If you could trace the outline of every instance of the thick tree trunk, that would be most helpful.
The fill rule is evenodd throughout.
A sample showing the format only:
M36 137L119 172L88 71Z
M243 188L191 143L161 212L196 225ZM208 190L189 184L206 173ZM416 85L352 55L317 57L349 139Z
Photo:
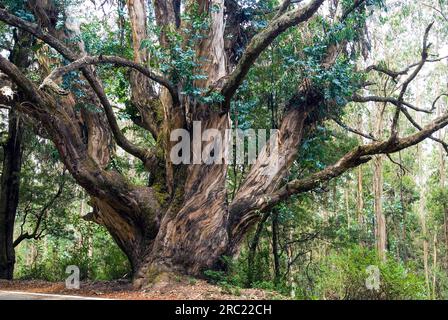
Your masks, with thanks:
M382 190L383 186L382 179L382 160L380 155L374 159L374 208L376 220L375 230L376 232L376 245L378 254L381 260L385 260L386 256L386 246L387 242L386 227L386 222L384 214L382 208Z
M8 128L8 138L3 147L4 156L1 183L0 208L0 279L13 279L13 274L15 261L14 240L14 226L19 197L20 178L22 151L22 141L23 129L22 120L13 107L9 112Z
M136 273L133 281L138 288L148 283L156 282L168 275L174 273L188 274L202 277L204 270L210 269L223 268L222 256L233 256L238 253L242 240L253 225L261 218L258 213L249 211L263 196L276 188L287 173L287 169L294 158L297 149L300 144L308 108L290 110L280 129L277 139L282 140L279 153L282 157L279 161L283 164L274 175L265 174L272 169L265 165L268 155L265 147L234 200L229 205L227 201L226 178L227 164L197 165L188 165L184 172L185 176L177 176L177 190L165 211L160 221L160 226L147 254ZM202 129L217 128L224 137L224 130L229 128L230 123L227 115L209 115L204 109L197 113L196 119L203 117Z

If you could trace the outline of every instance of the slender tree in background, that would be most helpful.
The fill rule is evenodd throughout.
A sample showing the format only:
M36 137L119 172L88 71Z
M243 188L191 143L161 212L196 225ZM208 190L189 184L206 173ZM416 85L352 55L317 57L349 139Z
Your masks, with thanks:
M171 273L201 275L204 270L222 268L222 257L237 254L246 235L260 219L262 213L294 195L310 191L381 154L391 154L420 143L448 124L448 114L444 113L413 133L401 136L398 129L399 116L421 108L405 100L407 89L428 60L430 45L428 39L432 25L424 30L419 60L409 73L389 70L378 64L361 71L353 70L353 78L345 75L343 62L351 60L349 48L362 40L361 32L366 24L358 25L370 11L371 1L342 1L335 10L327 10L330 1L314 0L304 2L282 1L268 15L270 20L265 28L246 36L237 55L234 49L239 45L247 23L238 14L243 7L237 0L201 0L191 1L157 0L152 3L158 34L148 34L147 0L127 1L133 48L133 61L124 57L101 54L91 56L79 40L79 30L70 19L60 21L60 17L68 17L70 12L50 1L36 0L26 2L26 7L34 17L31 22L14 15L7 2L0 10L0 21L30 34L59 53L67 63L46 73L57 63L48 55L40 59L40 81L34 83L13 63L0 56L0 69L27 96L27 102L16 109L40 125L55 145L66 168L77 182L91 197L92 211L86 218L105 226L129 259L132 266L135 286L140 287ZM251 166L233 199L229 202L226 188L227 164L173 164L169 153L176 142L170 140L171 131L182 128L192 132L194 121L201 121L201 130L216 129L222 134L231 126L230 113L235 96L257 60L272 43L294 28L315 32L320 29L319 20L329 29L321 43L313 43L313 36L305 38L301 51L310 55L313 64L304 66L301 78L291 86L295 89L282 108L279 118L279 133L275 138L278 146L280 170L274 171L268 165L269 151L267 146L263 147L256 163ZM394 113L389 136L355 148L330 165L305 177L287 179L296 156L302 152L303 137L310 134L325 120L339 116L348 100L363 103L372 101L393 107ZM156 143L150 147L132 142L125 135L118 124L114 110L94 66L103 64L132 69L129 79L131 95L127 102L136 109L130 120L151 134ZM114 150L112 140L126 152L140 160L142 165L150 174L150 185L135 185L108 165ZM391 78L403 77L401 90L398 97L367 96L362 76L370 72L380 72ZM76 72L81 71L80 81L64 89L59 80ZM159 47L163 61L153 61L148 52ZM77 108L78 102L98 108L102 113ZM337 25L355 32L339 34ZM385 248L385 230L381 234L381 248ZM187 71L180 72L179 66L186 66ZM81 96L74 94L80 90L85 93Z
M439 145L438 151L439 163L440 187L441 190L444 190L446 186L446 152L442 145ZM445 248L448 248L448 205L445 203L442 204L444 218L443 225L443 238L445 242ZM440 130L438 133L438 138L443 141L446 130ZM443 263L446 270L448 270L448 255L445 255L445 260ZM440 103L437 108L437 114L441 114L443 107Z
M15 259L14 248L13 244L14 240L14 223L19 199L20 171L21 167L22 145L23 125L20 117L14 109L9 110L8 133L7 141L3 144L4 154L3 167L1 183L0 212L0 279L12 279L13 275Z
M279 283L281 274L280 273L280 267L279 246L279 217L278 212L274 212L272 216L272 244L274 263L274 280L277 285Z
M363 228L363 220L364 222L363 214L364 206L363 185L363 170L361 165L357 169L357 179L356 208L356 212L358 225L362 228ZM363 131L363 126L362 115L358 115L357 124L357 130L361 132ZM361 144L362 142L362 137L359 137L359 140Z
M24 123L23 116L17 111L17 105L25 101L25 97L19 91L18 94L8 97L3 105L9 108L8 113L8 131L6 136L6 140L2 142L3 152L3 165L1 177L0 202L0 279L13 279L13 274L15 261L14 242L14 225L16 217L19 200L19 195L23 148ZM19 31L14 34L16 41L13 49L9 58L16 66L23 70L29 66L31 61L29 48L32 40L29 34Z
M386 258L387 240L386 225L386 221L383 210L383 172L382 155L376 155L373 161L373 185L374 201L375 223L375 228L376 246L380 259L385 260ZM381 139L383 133L385 105L383 104L376 105L376 110L374 118L374 134L377 139Z
M419 174L417 178L420 190L420 198L418 204L418 213L421 224L422 232L422 238L423 260L424 270L426 286L427 286L427 291L430 292L430 281L429 260L430 256L429 247L429 237L427 228L426 203L426 194L424 188L424 183L425 179L424 174L424 166L422 150L421 146L417 146L417 162L419 165ZM418 117L421 118L420 114Z

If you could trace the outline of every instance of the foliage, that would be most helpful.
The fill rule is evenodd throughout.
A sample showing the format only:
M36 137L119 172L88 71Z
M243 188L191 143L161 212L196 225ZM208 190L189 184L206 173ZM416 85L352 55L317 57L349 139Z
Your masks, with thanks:
M80 268L81 276L81 280L89 279L98 280L109 280L122 278L130 276L130 268L127 260L123 253L119 249L105 230L76 218L72 225L66 226L66 236L47 236L44 241L36 242L35 244L25 243L18 251L18 267L16 271L17 278L24 279L40 279L50 281L62 281L66 279L67 275L65 272L67 266L71 265L75 265Z
M339 252L335 251L329 255L322 264L320 273L316 280L316 298L345 300L364 299L382 300L413 299L424 299L428 296L425 287L424 278L420 275L416 274L414 270L407 268L403 263L397 262L392 258L388 258L386 262L381 262L374 250L370 250L360 247L355 247ZM380 272L379 284L379 289L369 289L366 285L366 281L370 275L368 271L368 266L373 266L378 268Z

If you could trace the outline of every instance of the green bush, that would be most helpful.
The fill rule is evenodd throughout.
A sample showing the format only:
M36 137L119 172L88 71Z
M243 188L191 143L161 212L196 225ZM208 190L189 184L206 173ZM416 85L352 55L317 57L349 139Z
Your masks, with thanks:
M96 228L89 236L91 241L75 241L72 239L58 239L53 237L49 237L45 240L45 244L39 241L32 243L30 242L20 248L17 253L16 278L25 279L36 279L50 281L63 281L68 276L65 271L67 266L72 265L78 266L80 270L80 280L112 280L129 276L130 272L130 268L128 260L111 238L105 231L100 228ZM29 254L30 249L27 245L34 245L35 256L29 264L25 263L25 256Z
M382 300L425 299L428 297L426 292L424 279L415 272L407 269L405 265L397 262L390 256L385 262L381 262L374 250L367 249L360 247L355 247L330 254L325 260L322 265L320 273L316 280L315 293L315 299L335 299L340 300L344 299L357 300ZM376 266L379 270L379 290L369 289L366 284L366 281L370 275L368 271L368 266Z

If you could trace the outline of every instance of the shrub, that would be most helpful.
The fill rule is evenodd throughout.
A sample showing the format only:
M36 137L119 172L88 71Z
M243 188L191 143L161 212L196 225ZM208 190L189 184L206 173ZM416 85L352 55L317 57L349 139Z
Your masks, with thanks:
M404 264L397 262L390 256L385 262L381 262L374 250L366 249L358 246L352 248L330 254L324 261L319 275L316 280L316 296L313 298L328 299L381 300L422 299L427 299L427 293L425 287L424 279L412 270L409 270ZM366 281L369 276L368 266L376 266L379 270L379 290L369 289L366 284Z

